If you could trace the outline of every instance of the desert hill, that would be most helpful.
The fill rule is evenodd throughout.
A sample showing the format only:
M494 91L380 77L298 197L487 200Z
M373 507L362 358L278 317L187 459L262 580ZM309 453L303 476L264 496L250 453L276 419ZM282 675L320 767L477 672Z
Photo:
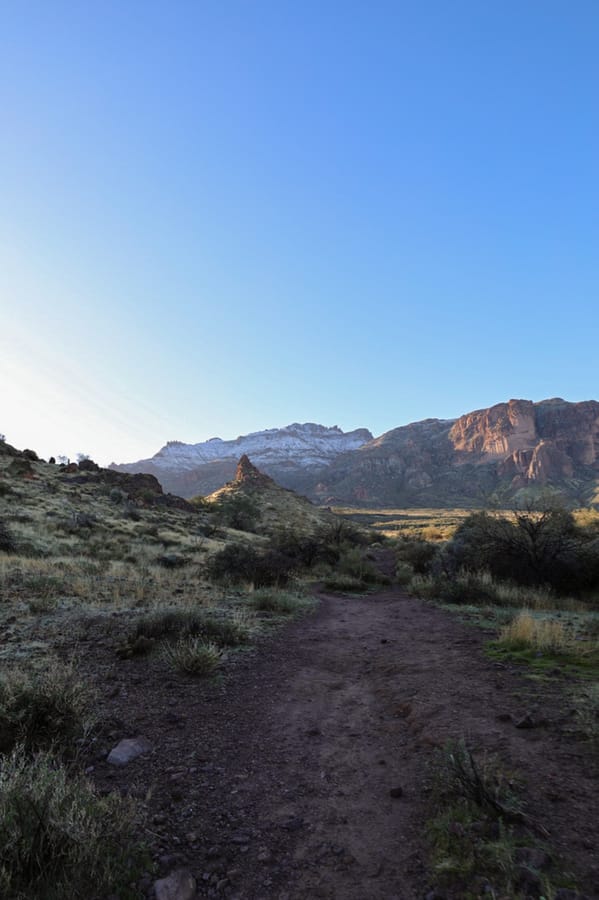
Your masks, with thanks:
M259 524L257 529L264 534L275 534L285 528L306 535L315 535L334 522L337 517L325 510L320 509L304 498L289 489L283 488L271 478L258 470L245 454L239 461L234 479L206 498L208 505L229 507L251 516L255 516Z
M556 398L538 402L514 399L449 420L429 419L396 428L374 439L365 428L344 435L339 429L307 424L261 432L228 443L217 439L198 445L168 444L151 459L114 467L118 471L153 473L165 488L186 497L212 493L234 476L236 461L230 454L241 446L262 471L274 477L280 485L300 492L315 502L325 505L452 507L510 503L552 490L569 503L581 505L599 503L599 403L593 400L575 403Z

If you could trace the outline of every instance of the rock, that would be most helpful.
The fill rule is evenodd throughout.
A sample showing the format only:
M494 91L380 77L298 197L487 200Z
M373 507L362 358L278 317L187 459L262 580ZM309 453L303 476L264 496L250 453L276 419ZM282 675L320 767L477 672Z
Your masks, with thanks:
M515 856L515 861L537 871L544 871L550 868L553 862L551 856L543 850L539 848L520 847L516 849Z
M390 797L395 798L399 798L403 796L403 789L401 786L397 786L389 790L389 793Z
M173 872L165 878L156 881L154 885L156 900L192 900L196 895L196 883L195 879L188 870L182 869Z
M515 727L519 729L531 729L535 727L535 723L530 713L528 713L517 721L515 723Z
M124 766L137 757L148 752L152 749L152 745L144 738L140 736L135 738L121 740L110 752L107 758L107 762L116 766Z

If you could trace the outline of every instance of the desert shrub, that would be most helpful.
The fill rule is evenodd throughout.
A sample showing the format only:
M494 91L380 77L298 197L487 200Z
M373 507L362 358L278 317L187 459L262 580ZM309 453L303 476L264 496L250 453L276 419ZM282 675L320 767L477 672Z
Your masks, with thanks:
M33 450L27 448L23 450L21 455L23 459L34 462L39 460L37 453Z
M321 542L334 548L365 546L370 542L370 534L360 529L353 524L338 517L334 522L322 528L318 536ZM377 534L376 540L380 539Z
M73 668L55 664L42 673L14 672L0 679L0 752L10 752L18 742L29 752L53 748L58 754L75 755L79 744L89 733L94 722L93 707L93 693L85 683L78 678Z
M571 513L558 507L539 512L515 512L512 519L492 516L484 512L471 515L458 528L453 538L440 554L437 567L450 576L461 570L486 570L499 579L505 579L519 584L537 586L546 585L561 593L585 591L599 585L599 547L594 539L577 526Z
M325 579L324 584L325 589L330 591L342 593L359 593L364 591L365 586L362 580L350 574L338 573L334 573Z
M6 523L0 520L0 552L9 553L15 553L17 550L17 546L16 541Z
M305 568L310 569L316 563L320 561L327 561L331 554L327 552L327 545L322 543L317 537L310 535L304 535L291 531L284 531L272 539L272 549L283 556L287 557L297 568Z
M437 545L426 540L414 539L402 539L399 543L396 552L396 557L398 562L410 565L416 574L426 574L430 571L431 565L437 553Z
M236 646L249 641L251 627L249 622L238 616L220 616L193 609L168 609L151 613L140 618L136 623L134 630L128 638L127 643L133 651L131 655L135 655L136 641L140 653L148 652L152 645L142 641L154 641L159 638L180 636L191 637L200 637L208 641L213 641L224 646Z
M487 572L460 572L453 576L438 575L434 576L414 576L409 586L411 593L423 599L438 600L453 604L472 605L488 604L493 606L506 607L547 609L565 605L565 601L557 599L549 589L528 587L500 581Z
M223 495L214 506L214 510L217 521L221 524L237 530L250 532L254 531L260 519L260 510L255 501L248 495L237 493L238 494Z
M414 575L414 571L411 565L401 561L397 563L395 570L395 581L401 586L406 586L410 584Z
M275 590L271 588L263 588L253 593L248 600L248 604L255 610L285 614L293 614L305 609L311 605L310 601L300 594L296 592Z
M389 584L389 578L380 573L360 548L354 547L344 550L339 559L337 566L337 574L346 575L356 579L364 586L379 584Z
M207 576L216 582L233 583L249 583L257 587L276 585L283 586L288 583L294 567L293 561L283 554L275 550L260 552L249 546L242 544L228 544L211 558L207 564Z
M179 639L174 644L164 643L162 650L163 658L170 666L184 673L194 675L207 675L212 673L220 664L222 660L222 652L214 642L205 642L202 638L187 636Z
M135 896L128 886L141 872L141 852L132 839L136 813L133 806L115 795L99 797L87 780L69 773L46 752L32 757L17 747L10 755L0 760L0 895L7 900L62 900L66 897L81 900L117 893L122 898Z
M248 618L241 615L235 615L232 617L214 616L206 615L203 619L201 633L203 637L211 641L215 642L220 646L229 646L233 647L246 643L250 640L251 632L251 624Z

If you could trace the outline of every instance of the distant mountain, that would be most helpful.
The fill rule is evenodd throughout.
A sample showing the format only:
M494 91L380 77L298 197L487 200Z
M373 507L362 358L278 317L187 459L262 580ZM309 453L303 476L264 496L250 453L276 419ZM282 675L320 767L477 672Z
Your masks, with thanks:
M541 491L554 490L568 502L578 504L599 503L599 401L573 403L557 398L534 403L528 400L512 400L450 420L430 419L396 428L375 439L365 428L346 434L339 429L307 424L259 432L231 441L213 440L193 445L170 442L151 459L113 468L126 472L145 472L156 475L165 490L187 497L211 493L234 477L237 458L246 453L254 464L284 486L301 492L319 504L384 507L421 506L485 506L491 503L508 504L533 498Z
M328 427L312 423L294 423L283 428L261 431L227 441L216 438L193 445L171 440L151 458L128 464L112 464L110 468L123 472L134 473L144 472L155 475L165 489L185 497L212 493L234 477L238 460L243 455L248 455L253 463L283 486L295 489L307 489L314 485L314 473L322 471L342 453L354 450L372 440L373 436L367 429L358 429L346 434L336 426Z
M514 400L466 414L455 420L429 419L394 429L364 445L355 452L342 455L333 462L310 493L311 498L332 505L340 503L379 506L484 506L490 503L508 504L518 500L532 499L542 491L552 490L562 495L565 500L580 505L599 502L599 403L595 401L572 403L557 398L536 403L526 400Z

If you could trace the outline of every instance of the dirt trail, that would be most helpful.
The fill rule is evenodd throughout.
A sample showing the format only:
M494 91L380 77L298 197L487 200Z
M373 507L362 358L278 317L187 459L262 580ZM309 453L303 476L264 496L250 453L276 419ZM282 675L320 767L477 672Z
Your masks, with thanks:
M410 900L423 897L429 884L421 833L427 802L423 791L427 765L434 749L450 737L466 736L473 747L498 752L507 765L525 777L529 811L549 828L551 844L573 862L588 897L599 897L599 812L598 769L586 751L567 734L560 691L547 689L539 701L545 726L518 730L513 723L534 706L532 681L483 657L484 635L439 609L391 590L370 597L348 598L323 595L316 613L283 629L257 651L243 655L218 687L169 674L156 661L156 672L147 673L148 661L122 661L99 674L115 716L114 739L143 733L154 745L154 752L117 771L97 760L93 776L102 787L149 796L151 842L162 874L182 865L190 868L199 882L198 896L225 896L248 900L306 900L319 897L340 900ZM390 791L401 786L403 795L392 798Z

